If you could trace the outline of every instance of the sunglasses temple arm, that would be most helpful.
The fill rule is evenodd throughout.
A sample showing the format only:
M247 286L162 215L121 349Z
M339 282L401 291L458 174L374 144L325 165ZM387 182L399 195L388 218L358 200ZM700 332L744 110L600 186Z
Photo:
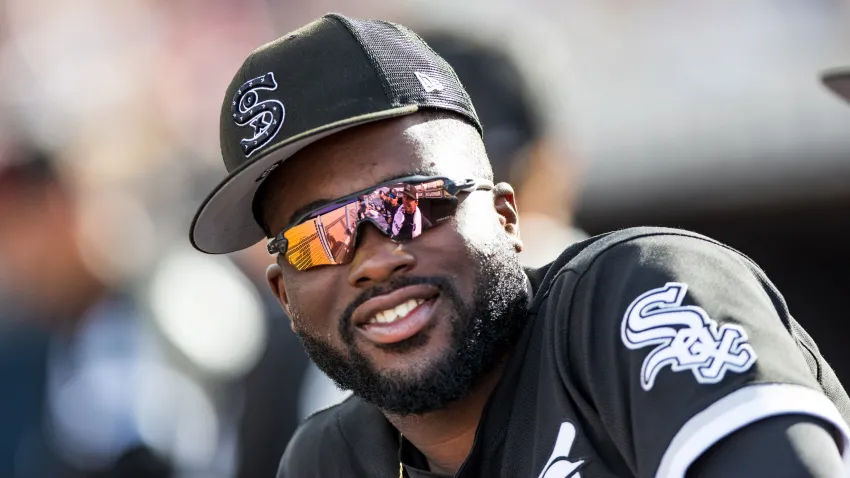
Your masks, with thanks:
M477 190L491 190L495 187L491 181L480 179L475 179L473 180L468 180L461 184L456 184L453 188L456 192L449 191L455 194L458 192L468 192L470 193Z

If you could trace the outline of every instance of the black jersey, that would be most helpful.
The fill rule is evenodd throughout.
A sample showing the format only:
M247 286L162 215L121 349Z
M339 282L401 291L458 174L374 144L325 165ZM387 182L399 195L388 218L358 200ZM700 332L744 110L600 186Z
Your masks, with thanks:
M790 314L779 292L751 260L732 249L700 235L672 229L636 228L605 234L571 246L552 265L528 272L534 291L526 326L502 378L486 405L470 454L456 477L552 478L682 477L689 466L715 443L739 429L764 418L784 414L803 414L832 424L845 454L844 461L850 465L850 400L812 340ZM283 457L278 478L351 478L398 477L400 458L409 477L439 477L429 472L423 456L409 442L400 443L399 434L376 408L353 397L341 404L313 415L302 424Z

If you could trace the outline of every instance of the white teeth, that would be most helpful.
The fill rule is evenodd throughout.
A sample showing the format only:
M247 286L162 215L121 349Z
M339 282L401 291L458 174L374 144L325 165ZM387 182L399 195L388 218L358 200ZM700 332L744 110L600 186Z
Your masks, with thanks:
M376 315L376 321L379 323L389 323L396 319L396 314L391 310L387 310L381 312Z
M411 299L406 302L399 305L392 309L385 310L378 313L367 322L370 323L380 323L382 324L391 323L401 318L403 318L411 311L426 301L422 299Z
M418 304L416 299L410 299L406 304L408 308L408 312L413 310L413 309L417 307Z

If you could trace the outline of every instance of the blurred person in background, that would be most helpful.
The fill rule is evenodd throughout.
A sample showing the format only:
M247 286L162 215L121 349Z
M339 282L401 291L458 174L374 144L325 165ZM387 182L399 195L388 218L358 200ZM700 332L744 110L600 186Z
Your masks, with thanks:
M539 107L539 97L546 93L531 74L526 72L509 49L469 32L425 27L421 34L424 40L452 66L471 97L485 132L484 143L492 164L496 182L504 181L514 186L517 197L523 198L518 206L523 213L522 233L526 247L519 256L527 266L538 267L550 263L567 245L587 238L587 234L573 225L572 218L579 171L577 160L569 154L569 147L562 131L555 131Z
M170 466L143 444L134 416L132 378L141 357L143 342L139 313L132 298L104 282L92 270L81 252L80 213L74 192L57 168L52 153L18 137L11 137L0 145L0 295L0 375L4 389L0 405L0 476L11 478L138 477L154 478L171 476Z
M254 279L249 257L232 268L229 260L204 262L207 284L193 289L188 283L197 282L179 251L185 236L180 204L190 204L191 186L184 176L205 174L206 158L215 158L218 97L230 78L229 64L235 64L259 42L272 38L275 10L285 11L287 23L314 7L311 3L256 0L237 2L149 2L145 0L76 2L46 8L25 0L0 1L0 70L5 80L0 88L0 103L16 110L16 124L28 124L38 140L61 145L62 187L68 201L61 212L82 210L85 221L92 217L91 207L111 209L118 221L101 229L67 214L68 227L84 230L68 239L45 218L23 218L12 191L4 191L3 232L16 249L25 249L26 254L9 253L26 275L17 278L0 262L0 275L13 277L8 287L0 286L9 296L22 295L16 290L38 291L37 300L2 301L3 334L0 349L0 370L20 393L7 394L0 405L5 430L0 432L1 478L10 477L13 463L22 474L46 455L33 450L47 450L75 463L61 468L100 468L67 443L85 445L97 436L121 449L124 439L102 428L77 399L57 405L75 390L111 394L114 402L102 407L97 396L88 401L108 415L134 413L142 434L173 465L175 477L271 477L296 423L340 394L307 359L300 346L290 347L294 334L279 307L266 311L267 340L262 342L257 321L244 307L270 295L263 276L269 255L259 267L262 284L256 299L244 287L243 275ZM65 332L56 327L31 325L52 314L40 311L48 305L66 302L51 300L70 282L42 264L49 263L58 269L77 260L85 263L78 278L81 289L93 283L96 291L79 295L80 310L96 299L100 288L107 297L117 292L111 275L121 275L120 296L136 314L136 304L148 320L127 319L133 327L101 327L86 314L74 315L75 329ZM114 360L101 359L91 351L89 335L110 337L105 328L119 336L136 335L155 343L145 345L145 373L116 373L120 378L93 382L89 377L112 374ZM90 344L76 348L90 361L68 373L55 364L72 363L56 351L63 342ZM77 416L79 421L61 425L74 433L41 432L42 428L53 427L44 410L61 417ZM147 216L145 222L112 205L116 195ZM60 382L74 385L59 393L46 380L59 372L72 378ZM135 355L125 339L115 340L115 355ZM44 465L26 476L59 477ZM104 472L120 476L134 476L128 466ZM31 429L51 439L36 448ZM252 368L253 349L264 345L260 361ZM238 314L222 317L233 303L242 307ZM99 198L93 189L117 192L108 198ZM140 393L126 392L142 380L146 386ZM110 462L112 453L98 453L97 462ZM175 96L177 85L194 84ZM120 429L130 419L111 420ZM31 253L41 254L36 260L24 259ZM86 431L76 424L88 421Z

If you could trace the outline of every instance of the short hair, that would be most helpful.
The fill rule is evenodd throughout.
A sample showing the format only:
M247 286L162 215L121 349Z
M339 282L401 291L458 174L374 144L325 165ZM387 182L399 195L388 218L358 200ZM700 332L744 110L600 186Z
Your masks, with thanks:
M277 201L276 192L276 186L284 168L277 168L262 183L255 194L252 206L252 211L255 221L263 230L267 237L273 237L269 222L269 218L273 211ZM493 181L493 171L481 140L481 136L477 135L480 145L476 147L476 152L467 157L472 162L471 169L476 178ZM427 123L435 122L441 120L450 120L459 121L477 132L476 128L465 116L445 110L437 109L422 109L417 114ZM438 138L444 134L456 133L457 123L447 122L439 126L435 138Z

